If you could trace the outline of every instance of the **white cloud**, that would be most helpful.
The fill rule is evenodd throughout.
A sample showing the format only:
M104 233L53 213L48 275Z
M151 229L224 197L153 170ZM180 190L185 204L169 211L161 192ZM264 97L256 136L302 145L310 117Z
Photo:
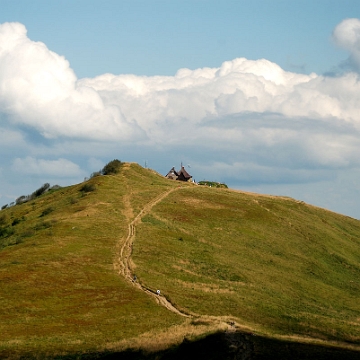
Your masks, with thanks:
M0 121L5 132L0 134L0 148L11 147L19 151L13 153L12 170L17 173L60 177L71 176L78 179L100 169L108 161L117 157L124 161L147 161L148 165L165 172L178 161L190 162L195 176L229 181L233 184L308 184L335 179L340 171L355 174L360 165L358 154L360 150L360 75L353 71L336 77L300 74L286 71L266 59L252 60L239 58L228 61L215 68L181 69L173 76L146 76L105 74L94 78L77 79L67 60L51 51L42 43L31 41L26 35L26 27L17 23L7 23L0 26ZM333 36L337 44L347 49L355 62L359 46L359 19L347 19L334 30ZM29 156L24 158L24 148Z
M105 106L97 92L90 88L77 85L76 77L67 60L63 57L49 50L44 43L31 41L26 35L26 28L21 23L5 23L0 26L0 111L9 114L13 121L34 127L47 137L65 136L113 140L118 139L129 139L141 136L141 132L135 123L130 123L125 120L118 106Z
M27 38L25 26L18 23L0 24L0 41L5 44L0 50L0 111L10 114L13 121L34 127L47 137L67 136L66 137L104 140L141 141L146 132L148 142L160 143L173 138L169 132L185 131L203 137L198 124L208 117L217 118L220 124L224 116L240 113L277 113L289 118L304 117L319 119L331 118L352 123L355 127L359 127L360 82L357 74L348 74L338 78L299 74L285 71L275 64L264 59L254 61L240 58L224 62L219 68L181 69L173 76L144 76L107 74L91 79L77 79L67 60L51 51L42 43L34 42ZM350 44L354 49L357 39L346 42L350 35L340 37L343 44ZM335 30L334 34L350 32Z
M357 67L357 70L360 70L360 20L356 18L350 18L344 20L339 24L335 28L333 32L333 39L336 44L341 47L350 52L350 59L353 64Z
M209 114L216 115L225 115L231 113L247 111L276 111L281 110L281 106L293 92L296 85L308 82L317 77L314 73L310 76L286 72L277 65L266 60L251 61L244 58L240 58L225 62L218 68L205 68L192 71L188 69L180 69L175 76L137 77L133 75L115 75L107 74L91 79L82 79L77 82L81 85L90 87L97 91L106 104L120 104L125 117L129 119L135 119L147 132L154 124L165 123L170 119L186 118L195 123L199 121Z
M31 157L27 157L22 159L18 158L15 159L12 166L12 170L18 173L30 175L34 175L64 177L73 177L80 176L82 173L78 165L66 159L61 158L56 160L52 160L38 159Z
M173 77L137 77L133 75L115 75L107 74L91 79L82 79L77 82L81 85L91 87L99 93L105 104L121 106L124 116L128 119L135 119L153 140L159 141L163 134L159 128L179 119L187 119L194 125L209 115L221 117L230 114L249 112L272 112L281 114L291 118L300 116L322 118L332 116L358 125L359 121L358 117L360 93L360 83L356 74L347 74L340 78L328 78L314 74L306 75L287 72L283 70L278 66L266 60L260 60L254 61L241 58L223 63L221 67L212 69L206 68L193 71L182 69Z

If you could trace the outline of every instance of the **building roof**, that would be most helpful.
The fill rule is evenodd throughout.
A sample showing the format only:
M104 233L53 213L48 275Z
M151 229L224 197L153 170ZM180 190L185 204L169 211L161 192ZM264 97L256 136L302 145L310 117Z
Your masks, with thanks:
M193 177L185 170L184 166L183 165L179 171L176 171L174 167L164 176L171 179L181 180L182 181L187 181Z
M187 180L189 180L192 176L185 170L184 166L182 166L180 171L178 172L178 176L181 177L182 177Z
M173 166L172 169L167 173L168 174L164 176L167 177L173 177L175 176L177 178L179 174L178 173Z

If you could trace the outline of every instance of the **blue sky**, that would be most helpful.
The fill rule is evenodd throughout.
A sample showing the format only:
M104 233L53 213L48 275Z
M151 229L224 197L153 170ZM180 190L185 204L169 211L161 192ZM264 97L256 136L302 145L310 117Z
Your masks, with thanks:
M198 180L207 179L226 182L234 188L272 194L286 195L360 219L360 208L357 203L360 193L359 133L360 7L357 1L299 1L90 1L16 1L0 0L0 195L0 203L12 202L18 196L30 193L45 182L63 185L79 182L113 158L146 164L163 174L175 165L190 164L189 172Z
M322 73L330 69L345 57L344 53L335 48L330 40L331 32L341 20L359 15L360 7L357 1L306 0L216 1L197 0L185 1L156 1L142 0L116 1L68 0L55 1L1 0L0 22L17 21L23 23L28 30L28 35L32 40L44 42L50 49L66 57L79 78L96 76L108 72L115 74L160 75L174 75L179 68L187 67L192 69L218 66L224 61L240 57L251 59L265 58L278 64L285 70Z

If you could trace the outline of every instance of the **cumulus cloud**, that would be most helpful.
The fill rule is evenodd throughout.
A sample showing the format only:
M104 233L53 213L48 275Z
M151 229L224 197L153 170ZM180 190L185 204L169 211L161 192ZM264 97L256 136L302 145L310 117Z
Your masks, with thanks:
M68 136L74 137L104 139L129 139L140 136L141 132L135 123L127 122L118 106L105 106L97 92L90 88L77 85L76 77L67 60L63 57L51 51L42 42L33 42L28 38L25 26L19 23L3 23L0 27L0 110L9 115L12 121L34 127L47 137Z
M358 73L350 72L337 77L320 76L314 73L308 75L286 71L276 64L265 59L253 60L238 58L228 61L215 68L181 69L173 76L146 76L105 74L94 78L77 79L66 58L51 51L43 43L31 41L27 36L25 27L17 22L0 25L0 112L7 116L0 119L8 128L8 139L13 138L15 142L25 142L22 133L9 129L19 127L25 132L30 128L48 138L57 138L50 143L33 141L29 157L16 156L11 169L17 173L36 174L47 171L55 176L63 176L64 168L69 176L84 176L78 166L69 159L76 155L84 160L85 166L93 171L102 167L102 162L118 156L121 160L140 159L159 158L158 164L169 161L171 167L178 158L191 163L200 175L218 179L222 176L239 184L309 183L334 178L337 172L359 168L360 133L360 82ZM360 19L347 19L338 25L333 32L334 41L349 51L354 62L358 61ZM44 153L59 160L41 159Z
M340 47L350 52L350 59L351 63L355 66L357 70L360 70L360 20L356 18L350 18L344 20L339 24L335 28L333 32L333 39L335 43Z
M209 161L221 161L234 169L239 162L248 165L250 160L259 165L261 170L265 166L278 166L277 174L288 180L287 169L311 169L322 168L337 169L360 165L355 155L360 148L359 134L360 124L359 114L360 106L360 82L357 74L350 73L337 78L333 78L312 74L308 75L286 72L277 65L264 59L255 61L239 58L224 63L218 68L206 68L193 70L181 69L173 76L142 77L131 75L118 75L107 74L91 79L79 79L80 85L90 87L97 91L106 104L121 104L125 117L136 121L146 132L151 142L164 148L191 148L197 157L207 158L206 162L209 170ZM252 180L267 182L270 177L260 171L254 171ZM315 178L309 173L294 177L300 182ZM316 177L322 177L320 173Z
M35 175L63 177L73 177L80 176L82 173L78 165L66 159L61 158L56 160L52 160L38 159L31 157L24 158L16 158L13 163L12 170L18 173L29 175Z
M105 74L92 79L77 79L67 60L47 48L43 43L31 41L27 36L25 27L18 23L5 23L0 26L0 110L11 115L12 120L36 128L45 136L51 137L62 136L106 140L117 139L128 140L141 139L155 143L164 141L164 136L172 141L171 133L181 129L188 133L202 131L196 126L207 118L217 118L220 123L225 115L244 113L278 113L289 118L306 117L317 119L334 118L349 122L359 127L359 117L360 83L357 74L347 74L340 78L328 78L314 74L304 75L285 71L276 64L264 59L254 60L239 58L224 62L219 68L181 69L173 76L147 76ZM358 46L358 27L360 21L356 19L347 19L334 30L334 36L341 44L355 50Z
M216 116L220 118L230 114L248 112L270 112L279 113L290 118L300 116L322 118L331 116L347 121L358 123L358 106L360 83L356 74L348 74L341 78L328 78L314 74L308 75L286 72L277 65L264 59L255 61L239 58L225 62L220 67L211 69L207 68L194 70L182 69L173 77L139 77L132 75L117 75L107 74L91 79L81 79L78 83L96 90L106 104L113 105L121 103L124 116L129 119L135 119L144 130L155 135L153 126L163 126L167 127L168 123L181 122L185 119L195 124L208 116Z

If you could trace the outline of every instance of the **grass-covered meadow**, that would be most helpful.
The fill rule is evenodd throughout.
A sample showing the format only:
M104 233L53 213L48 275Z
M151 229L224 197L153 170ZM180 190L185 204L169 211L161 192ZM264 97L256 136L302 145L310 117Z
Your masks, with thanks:
M267 196L168 180L151 170L142 168L136 164L123 164L119 173L95 176L85 183L49 191L34 199L0 211L0 357L16 358L28 354L40 354L44 357L131 348L160 349L182 341L184 337L199 336L222 329L221 319L233 319L239 326L256 334L279 338L288 338L360 347L360 221L311 206L289 198ZM149 202L170 189L175 189L137 222L130 264L139 284L154 291L158 290L179 309L192 317L184 318L159 305L154 299L123 278L116 267L119 251L127 236L129 224Z
M14 356L23 352L52 354L88 351L96 351L151 331L158 331L182 322L182 319L160 307L149 297L126 282L114 269L114 260L116 256L116 246L126 234L127 224L124 212L123 198L128 191L120 175L96 177L88 181L96 189L89 192L81 191L83 184L62 189L44 195L36 200L0 211L5 220L12 228L13 233L10 237L2 238L4 246L0 252L0 356ZM17 225L12 226L13 219L22 219Z

